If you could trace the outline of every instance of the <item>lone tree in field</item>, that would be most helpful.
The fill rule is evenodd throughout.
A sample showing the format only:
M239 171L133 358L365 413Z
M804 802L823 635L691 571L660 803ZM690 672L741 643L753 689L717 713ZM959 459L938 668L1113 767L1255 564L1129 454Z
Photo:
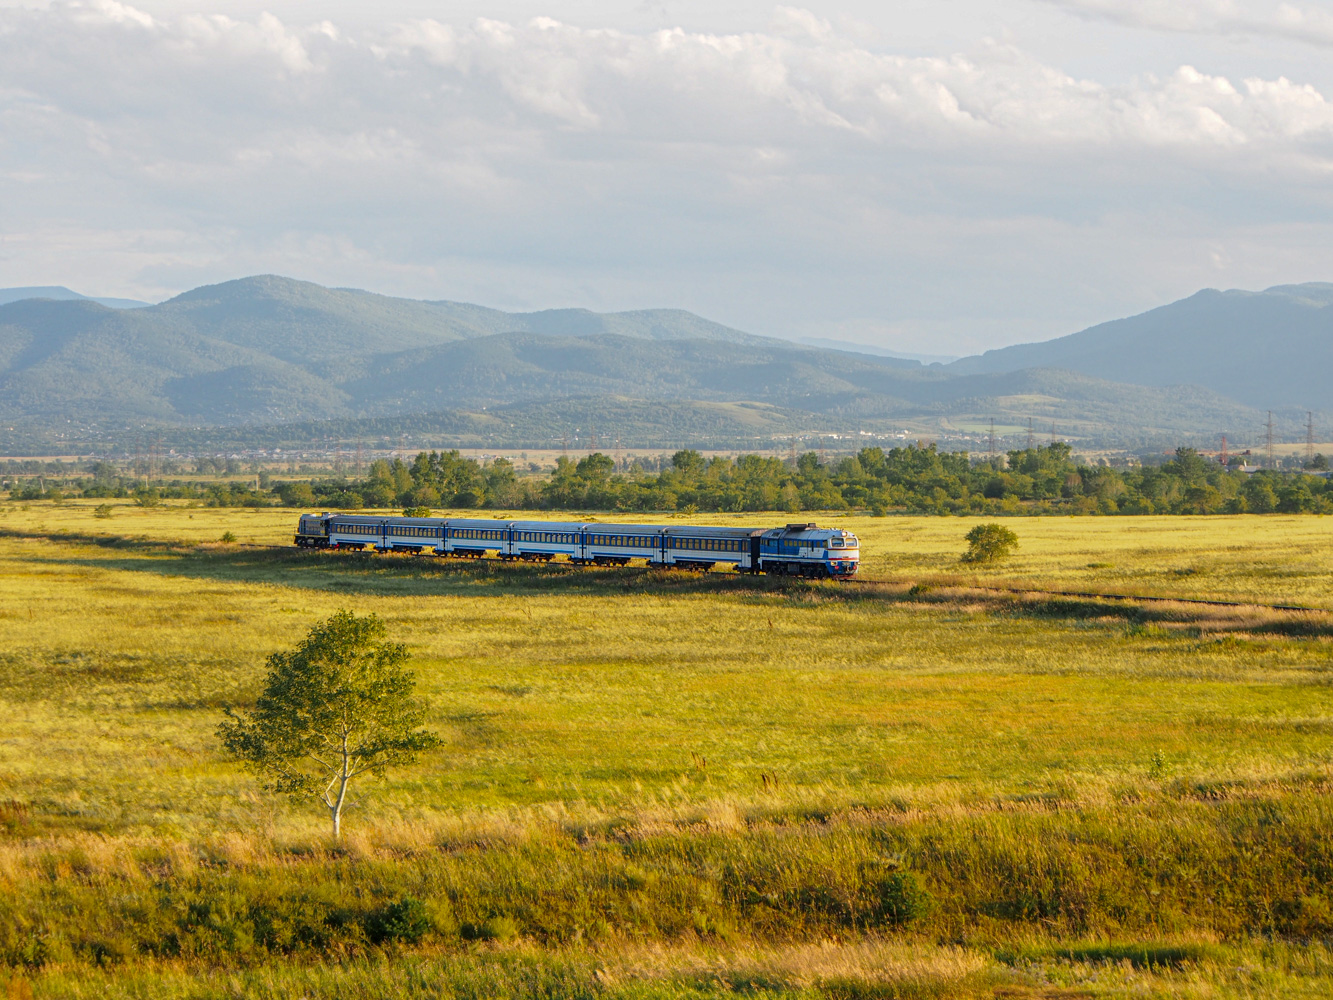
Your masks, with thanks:
M963 562L981 563L994 561L1009 555L1018 547L1018 538L1012 530L995 523L976 525L965 537L970 546L961 558Z
M226 709L227 719L217 727L223 746L265 779L271 790L296 795L314 795L329 809L334 838L339 837L341 816L351 781L368 772L381 777L389 766L414 762L418 753L437 747L441 741L434 733L420 729L426 707L412 697L416 679L401 667L407 656L404 645L387 642L385 624L375 615L359 618L345 610L315 626L295 649L270 655L264 689L252 712L242 717Z

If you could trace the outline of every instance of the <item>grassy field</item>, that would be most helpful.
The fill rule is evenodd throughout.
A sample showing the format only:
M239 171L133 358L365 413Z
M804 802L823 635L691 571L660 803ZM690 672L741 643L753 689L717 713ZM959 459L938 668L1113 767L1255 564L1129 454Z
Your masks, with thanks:
M99 519L91 504L0 504L0 983L10 973L9 995L148 996L1324 996L1331 992L1333 743L1329 615L990 594L982 586L1329 605L1333 565L1321 517L1014 519L1020 553L983 572L958 563L971 520L940 518L836 518L863 538L866 584L847 586L630 569L583 570L292 550L293 511L121 506ZM223 706L253 699L266 657L339 608L378 613L408 648L445 750L358 793L336 848L314 807L273 798L220 754L213 734ZM415 945L376 937L377 916L405 898L424 900L431 928Z

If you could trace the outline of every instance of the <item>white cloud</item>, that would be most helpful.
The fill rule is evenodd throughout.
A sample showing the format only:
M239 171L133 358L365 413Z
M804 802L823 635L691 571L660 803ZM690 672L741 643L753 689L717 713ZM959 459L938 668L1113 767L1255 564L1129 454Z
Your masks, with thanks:
M747 327L802 327L847 300L859 319L881 308L883 325L905 328L904 310L931 314L919 327L991 322L998 311L1010 325L1077 260L1092 274L1151 284L1162 270L1136 241L1133 261L1117 261L1132 226L1188 218L1209 231L1192 259L1212 277L1219 238L1262 211L1304 226L1329 209L1323 186L1333 159L1333 109L1317 87L1277 75L1232 76L1189 65L1113 87L1035 58L1016 43L983 43L964 53L906 54L872 46L806 10L779 8L763 31L717 33L672 29L639 32L583 27L551 19L407 20L370 29L213 14L150 15L113 0L0 10L0 175L24 193L0 207L0 268L18 283L78 283L79 277L40 268L83 267L90 292L144 294L264 269L417 294L485 297L498 304L687 305ZM958 280L978 288L975 309L947 291ZM1178 263L1184 236L1161 243ZM1021 269L1045 275L1024 287ZM1053 306L1043 322L1065 321Z
M1067 10L1080 16L1110 21L1132 27L1171 32L1222 35L1242 35L1292 40L1318 46L1333 46L1333 13L1313 7L1298 7L1287 3L1258 5L1237 3L1232 0L1040 0L1045 3Z

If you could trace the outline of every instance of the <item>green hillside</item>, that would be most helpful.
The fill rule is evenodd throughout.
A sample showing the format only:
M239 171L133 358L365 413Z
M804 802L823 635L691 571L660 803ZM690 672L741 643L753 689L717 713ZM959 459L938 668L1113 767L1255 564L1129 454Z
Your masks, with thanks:
M8 448L51 447L57 442L99 442L135 429L175 430L205 437L224 426L288 440L297 428L370 426L378 420L409 420L425 413L473 441L553 441L582 421L597 420L607 433L632 442L742 441L776 435L861 431L965 434L991 419L1013 427L1058 423L1064 435L1120 444L1253 433L1263 419L1257 411L1206 388L1128 385L1056 368L969 372L963 363L947 367L815 347L743 333L676 309L603 314L574 309L514 314L458 303L413 301L263 276L196 289L159 305L133 310L110 309L90 300L29 299L0 305L0 415Z
M1257 408L1333 410L1333 384L1326 375L1333 365L1333 283L1277 286L1261 292L1204 290L1185 299L1133 317L1109 322L1048 342L1012 346L955 362L946 369L959 374L1007 372L1036 367L1057 367L1115 381L1156 386L1197 384Z

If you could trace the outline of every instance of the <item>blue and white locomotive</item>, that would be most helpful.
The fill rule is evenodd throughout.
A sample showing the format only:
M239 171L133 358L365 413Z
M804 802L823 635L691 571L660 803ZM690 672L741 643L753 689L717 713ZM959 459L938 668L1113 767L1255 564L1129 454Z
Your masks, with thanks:
M298 547L361 550L546 562L559 557L577 565L624 565L635 559L657 566L707 571L719 563L743 572L842 579L851 578L859 568L858 538L846 530L821 528L812 522L767 528L559 522L460 518L422 518L323 513L302 515L294 541Z

